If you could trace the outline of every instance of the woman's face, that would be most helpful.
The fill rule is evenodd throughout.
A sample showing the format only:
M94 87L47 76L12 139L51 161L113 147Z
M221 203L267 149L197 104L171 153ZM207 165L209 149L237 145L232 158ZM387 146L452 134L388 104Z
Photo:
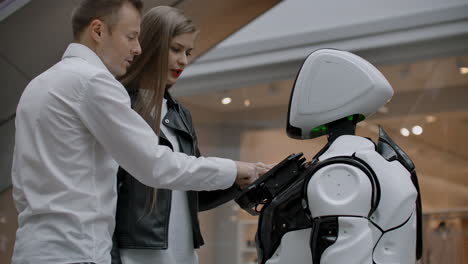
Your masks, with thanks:
M171 85L175 84L175 83L188 63L189 63L189 58L193 49L195 40L197 35L197 31L192 33L184 33L176 36L172 38L169 49L169 62L168 69L167 84Z

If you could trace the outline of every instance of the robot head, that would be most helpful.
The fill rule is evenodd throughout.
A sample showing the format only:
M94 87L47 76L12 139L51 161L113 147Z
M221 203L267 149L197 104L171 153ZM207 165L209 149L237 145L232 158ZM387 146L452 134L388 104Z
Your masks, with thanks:
M310 139L327 134L327 124L343 118L359 118L355 122L362 121L376 111L390 100L393 94L393 89L384 76L370 63L354 54L344 51L329 49L321 49L312 53L307 57L298 74L292 91L289 105L287 127L287 133L289 137L299 139Z

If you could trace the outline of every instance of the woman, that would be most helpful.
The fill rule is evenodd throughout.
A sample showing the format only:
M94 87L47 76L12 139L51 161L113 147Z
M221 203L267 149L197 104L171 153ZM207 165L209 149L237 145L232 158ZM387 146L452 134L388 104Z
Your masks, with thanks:
M122 169L119 169L119 192L116 221L115 240L119 250L114 250L113 263L140 263L193 264L198 262L195 250L203 244L197 216L198 211L210 209L234 198L239 192L239 187L233 186L227 190L210 192L176 191L161 189L155 190L140 183ZM143 55L136 58L126 74L120 80L129 91L134 109L141 114L159 136L161 144L171 147L175 151L183 152L189 155L200 156L197 144L197 140L189 111L171 97L169 89L176 81L186 66L198 32L192 21L176 8L161 6L152 9L143 17L140 38ZM267 166L259 165L266 171Z

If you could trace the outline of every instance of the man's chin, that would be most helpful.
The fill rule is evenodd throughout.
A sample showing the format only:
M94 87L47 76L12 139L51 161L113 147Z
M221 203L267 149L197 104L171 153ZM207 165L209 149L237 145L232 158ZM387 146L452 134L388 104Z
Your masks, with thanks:
M117 72L116 70L114 73L111 73L117 78L121 77L127 73L127 69L123 70L121 70Z

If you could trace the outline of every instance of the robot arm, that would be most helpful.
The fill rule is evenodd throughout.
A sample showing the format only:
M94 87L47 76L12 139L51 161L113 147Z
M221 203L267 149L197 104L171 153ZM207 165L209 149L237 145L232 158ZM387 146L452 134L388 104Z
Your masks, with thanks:
M239 204L239 206L252 215L258 215L260 212L260 206L270 203L273 198L285 188L291 184L300 174L304 169L304 160L302 152L297 154L291 154L269 171L263 175L257 180L246 188L242 192L235 201Z

